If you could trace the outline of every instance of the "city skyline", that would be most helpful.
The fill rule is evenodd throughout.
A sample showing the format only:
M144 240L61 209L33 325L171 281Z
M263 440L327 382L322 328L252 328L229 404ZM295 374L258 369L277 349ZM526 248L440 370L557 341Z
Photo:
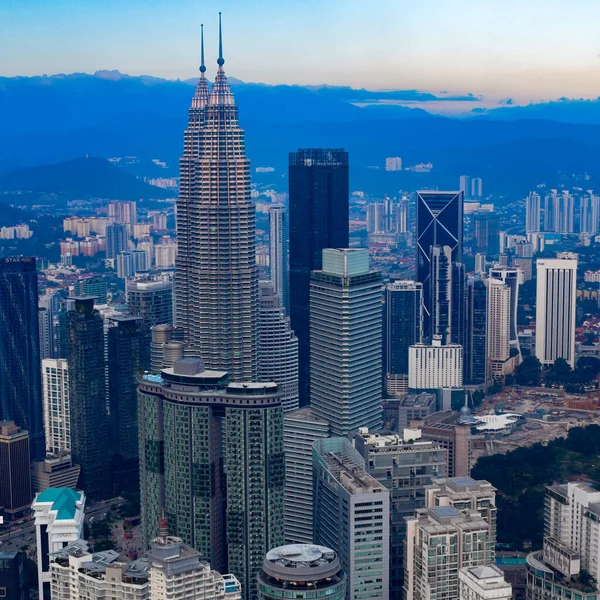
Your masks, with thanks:
M501 5L465 0L449 5L441 0L432 0L425 4L383 2L376 10L357 0L342 5L338 0L320 9L316 20L313 0L299 4L213 1L199 7L186 0L170 6L163 0L141 3L135 0L124 7L109 3L97 4L64 0L48 5L38 0L29 0L0 9L0 16L8 26L0 44L0 55L19 57L0 65L1 76L21 76L116 69L132 74L187 79L194 76L198 68L200 23L205 22L209 64L217 47L217 12L223 10L227 18L228 58L236 65L235 78L268 84L339 85L375 89L414 89L480 96L489 104L511 97L515 103L571 97L597 98L595 82L600 68L599 50L594 41L594 23L600 15L600 6L588 0L555 1L550 11L543 0L536 0L523 4L510 0ZM568 54L556 38L572 40ZM587 17L583 22L573 4L586 10ZM253 29L246 28L249 21L257 24ZM465 35L449 33L464 30Z

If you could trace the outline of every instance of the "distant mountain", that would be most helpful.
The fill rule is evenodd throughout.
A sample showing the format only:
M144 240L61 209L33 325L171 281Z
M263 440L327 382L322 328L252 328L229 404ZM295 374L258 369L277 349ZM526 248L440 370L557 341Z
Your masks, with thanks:
M62 163L19 169L0 177L0 192L30 192L42 194L56 194L73 197L95 197L126 200L134 200L142 198L165 198L171 195L164 190L140 181L133 175L122 170L110 162L101 158L93 157L89 158L79 158Z

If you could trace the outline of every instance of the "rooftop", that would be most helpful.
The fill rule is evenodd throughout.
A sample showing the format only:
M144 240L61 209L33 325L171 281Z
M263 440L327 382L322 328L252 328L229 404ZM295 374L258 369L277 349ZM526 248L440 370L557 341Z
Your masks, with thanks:
M49 488L38 494L33 504L47 503L51 503L51 510L58 512L56 518L60 520L70 520L74 519L78 508L83 508L83 506L77 506L83 501L83 492L74 490L70 488Z

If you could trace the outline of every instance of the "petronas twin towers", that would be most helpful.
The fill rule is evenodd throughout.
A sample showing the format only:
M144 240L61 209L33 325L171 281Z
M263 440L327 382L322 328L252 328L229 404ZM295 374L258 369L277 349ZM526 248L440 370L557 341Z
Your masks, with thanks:
M205 74L203 41L199 82L189 110L189 124L184 136L184 152L180 162L180 194L176 205L178 250L175 281L176 325L182 328L188 346L194 354L204 360L207 368L228 371L233 381L255 381L257 374L258 273L255 256L255 210L251 200L250 167L245 151L245 137L238 121L238 110L223 68L221 25L219 16L219 48L218 69L214 84L210 90Z

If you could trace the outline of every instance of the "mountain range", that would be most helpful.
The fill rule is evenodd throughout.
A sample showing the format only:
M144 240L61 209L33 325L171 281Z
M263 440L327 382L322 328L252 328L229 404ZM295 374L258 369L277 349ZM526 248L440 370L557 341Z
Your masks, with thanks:
M433 161L435 168L425 185L455 186L458 175L465 173L484 176L487 190L499 193L521 193L541 182L555 185L571 177L591 177L589 185L600 179L600 100L567 100L524 106L507 106L486 111L476 95L453 96L409 90L372 91L330 86L273 86L243 82L229 77L246 134L247 150L253 167L272 166L285 175L288 152L303 146L344 147L350 151L353 189L366 185L383 186L393 189L423 184L426 179L409 173L393 174L375 172L367 167L382 166L386 156L401 156L405 165ZM132 77L113 71L102 71L93 75L79 74L33 77L0 78L0 174L19 168L69 161L81 156L110 157L137 156L143 162L157 157L169 164L164 176L176 176L194 81L173 81L150 77ZM456 119L432 114L426 108L441 103L473 107Z

